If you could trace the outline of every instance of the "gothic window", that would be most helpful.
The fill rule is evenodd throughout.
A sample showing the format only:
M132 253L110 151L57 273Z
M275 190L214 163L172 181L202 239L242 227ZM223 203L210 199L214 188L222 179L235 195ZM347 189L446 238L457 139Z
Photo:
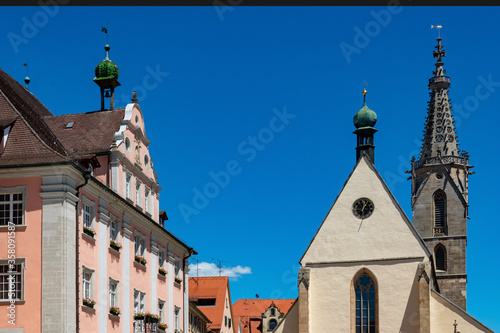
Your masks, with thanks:
M436 270L441 271L446 271L446 251L445 247L441 244L438 244L435 248L435 260Z
M355 300L355 333L374 333L376 326L375 289L374 280L365 272L354 282Z
M269 322L269 330L273 330L275 329L277 325L277 321L275 319L271 319Z
M434 234L447 234L446 211L446 194L441 190L439 190L434 193Z
M272 316L275 316L275 309L273 308L272 307L271 311L270 311Z

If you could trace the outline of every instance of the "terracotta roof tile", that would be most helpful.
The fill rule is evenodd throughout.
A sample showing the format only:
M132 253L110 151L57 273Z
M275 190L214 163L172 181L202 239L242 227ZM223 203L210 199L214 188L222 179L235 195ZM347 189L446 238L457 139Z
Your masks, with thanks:
M295 299L241 299L233 304L233 313L235 325L239 324L240 317L242 321L242 333L252 332L253 333L260 332L261 316L266 310L274 302L279 311L286 314L295 301Z
M199 277L197 278L193 277L189 278L189 295L190 299L201 298L216 298L215 306L198 306L199 309L209 318L212 324L209 328L217 329L221 328L224 312L226 289L229 289L229 281L227 276L222 276L218 277Z

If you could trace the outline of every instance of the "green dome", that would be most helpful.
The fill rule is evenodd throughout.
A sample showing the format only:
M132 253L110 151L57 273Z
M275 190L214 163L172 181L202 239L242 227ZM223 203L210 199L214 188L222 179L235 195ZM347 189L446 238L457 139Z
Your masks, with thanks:
M375 112L367 107L365 102L363 107L354 115L353 122L356 128L367 127L372 127L376 124L377 118L377 116Z
M104 60L96 66L95 71L95 75L96 79L118 79L119 75L119 70L117 66L110 59L109 61L109 57L108 53L110 48L108 44L106 44L105 48L106 52L106 56Z
M100 64L96 66L95 70L95 74L96 78L101 79L109 78L113 78L117 79L119 76L119 70L118 68L112 61L108 60L103 60Z

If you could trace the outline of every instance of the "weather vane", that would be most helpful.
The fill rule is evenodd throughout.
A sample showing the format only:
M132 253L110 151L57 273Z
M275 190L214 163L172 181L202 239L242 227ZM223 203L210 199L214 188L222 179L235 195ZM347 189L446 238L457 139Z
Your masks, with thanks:
M25 81L24 79L26 85L26 89L29 90L29 85L30 79L28 73L28 58L24 64L23 62L23 66L27 67L26 68L26 74Z
M366 101L366 96L367 92L366 87L368 84L366 80L363 80L362 84L363 86L364 104Z
M106 43L109 44L109 43L108 36L109 38L108 32L108 28L106 27L101 27L101 31L105 33L106 35ZM107 25L108 27L108 22Z
M437 26L431 25L431 29L436 28L438 29L438 36L440 39L440 30L442 27L442 25L435 25Z

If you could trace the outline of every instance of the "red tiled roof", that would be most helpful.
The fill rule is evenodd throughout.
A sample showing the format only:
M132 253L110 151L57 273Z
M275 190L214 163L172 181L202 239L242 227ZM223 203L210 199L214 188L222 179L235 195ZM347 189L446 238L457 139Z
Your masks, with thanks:
M271 305L274 302L279 311L286 314L295 301L295 299L241 299L233 304L233 313L235 325L237 326L241 317L242 323L242 333L252 332L253 333L260 332L261 316Z
M190 299L201 298L216 298L215 306L198 306L199 309L209 318L212 324L209 328L216 329L220 329L223 321L226 291L226 288L229 294L229 281L227 276L222 276L218 277L193 277L189 278L189 295Z

